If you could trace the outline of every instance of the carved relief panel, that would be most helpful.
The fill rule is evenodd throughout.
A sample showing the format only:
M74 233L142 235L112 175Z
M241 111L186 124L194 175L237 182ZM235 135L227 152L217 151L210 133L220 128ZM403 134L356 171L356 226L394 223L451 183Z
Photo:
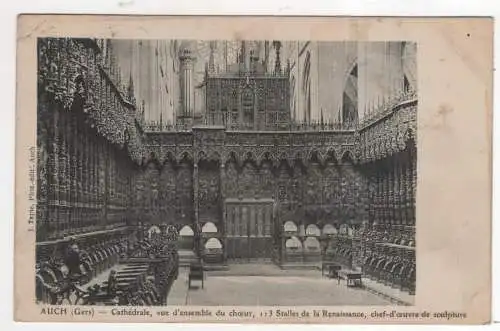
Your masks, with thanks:
M176 182L177 214L177 222L184 224L189 224L193 222L194 213L193 206L193 168L191 163L187 162L181 162L178 167L178 170L176 174Z
M237 197L238 193L238 172L236 163L232 161L228 162L227 162L225 169L226 172L225 181L226 196L231 197Z
M221 218L220 207L220 180L219 167L216 162L200 162L198 176L198 208L200 220L204 222L207 221L216 222Z
M161 190L160 206L161 212L162 222L175 222L176 210L176 170L174 166L171 162L166 162L163 167L160 178Z

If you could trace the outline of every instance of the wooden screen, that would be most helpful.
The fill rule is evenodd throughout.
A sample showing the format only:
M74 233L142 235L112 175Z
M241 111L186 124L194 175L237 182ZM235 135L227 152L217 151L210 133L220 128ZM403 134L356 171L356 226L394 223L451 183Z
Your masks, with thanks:
M232 200L227 199L225 206L225 229L226 251L228 259L239 260L250 260L271 259L272 255L273 231L273 202L271 199L255 200L252 199Z

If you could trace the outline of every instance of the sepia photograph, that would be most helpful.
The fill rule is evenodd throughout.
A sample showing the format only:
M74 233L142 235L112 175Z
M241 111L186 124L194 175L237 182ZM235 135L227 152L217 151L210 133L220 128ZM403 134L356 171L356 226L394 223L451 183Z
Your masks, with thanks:
M294 324L477 324L491 321L491 176L493 20L478 18L207 17L82 15L22 15L18 18L14 267L14 317L16 321L71 322Z
M417 78L417 43L410 41L364 42L345 41L231 40L136 40L80 38L38 38L36 273L36 302L46 304L109 305L126 306L189 305L196 306L413 305L416 288L415 229L416 164Z

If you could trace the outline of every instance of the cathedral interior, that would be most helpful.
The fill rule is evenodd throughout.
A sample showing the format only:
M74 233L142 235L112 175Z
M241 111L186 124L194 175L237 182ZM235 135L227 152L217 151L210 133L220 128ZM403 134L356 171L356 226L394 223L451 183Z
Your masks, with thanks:
M73 38L46 38L38 40L37 205L36 286L37 302L56 304L66 300L86 304L166 305L169 291L178 276L179 268L198 258L208 268L229 268L236 263L271 263L282 268L315 268L328 261L348 270L360 270L365 278L414 295L416 279L415 240L415 205L417 170L416 126L418 101L417 88L416 44L409 42L226 41L81 39Z

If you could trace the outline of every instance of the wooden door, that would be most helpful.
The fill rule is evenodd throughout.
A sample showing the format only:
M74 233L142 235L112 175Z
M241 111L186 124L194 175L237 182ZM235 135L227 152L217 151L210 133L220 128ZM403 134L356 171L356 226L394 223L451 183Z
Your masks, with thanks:
M227 257L235 262L245 262L271 259L272 255L272 204L263 204L235 205L226 207L226 247Z

